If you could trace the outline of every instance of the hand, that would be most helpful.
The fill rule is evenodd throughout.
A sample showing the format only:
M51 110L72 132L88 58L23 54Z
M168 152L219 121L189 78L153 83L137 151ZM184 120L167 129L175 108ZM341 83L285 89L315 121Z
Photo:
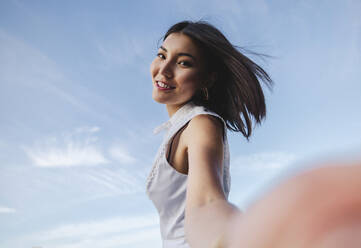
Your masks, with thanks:
M301 174L294 177L279 185L250 207L248 211L231 223L229 227L229 242L226 248L238 248L242 247L253 248L302 248L336 248L340 247L357 248L361 247L361 163L343 165L337 164L323 166Z

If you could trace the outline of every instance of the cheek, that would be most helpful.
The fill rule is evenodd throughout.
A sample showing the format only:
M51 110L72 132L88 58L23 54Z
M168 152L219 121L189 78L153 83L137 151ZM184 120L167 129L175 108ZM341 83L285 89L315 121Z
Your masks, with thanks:
M154 76L156 72L157 64L157 63L154 59L150 65L150 72L151 76Z
M188 88L194 88L194 89L198 88L201 83L201 78L199 73L197 72L189 72L191 73L186 73L183 75L182 76L182 81L184 86Z

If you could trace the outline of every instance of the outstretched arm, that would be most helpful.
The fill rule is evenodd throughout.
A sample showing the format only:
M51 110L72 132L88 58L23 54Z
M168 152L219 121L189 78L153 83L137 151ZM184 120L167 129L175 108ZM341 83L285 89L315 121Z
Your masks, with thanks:
M204 116L194 117L189 125L188 134L188 146L189 166L186 207L186 237L192 248L204 247L229 248L249 247L258 248L290 248L328 248L345 247L356 248L361 247L361 162L341 166L340 164L323 166L292 177L277 186L258 201L244 214L226 200L222 190L222 163L223 153L221 128L217 127L217 122Z
M192 247L225 247L225 241L227 233L226 229L231 221L241 214L238 208L231 204L227 201L223 191L222 184L223 170L222 166L223 162L223 125L217 118L207 115L200 115L193 118L187 127L186 136L188 148L188 159L189 163L185 217L185 227L187 240Z

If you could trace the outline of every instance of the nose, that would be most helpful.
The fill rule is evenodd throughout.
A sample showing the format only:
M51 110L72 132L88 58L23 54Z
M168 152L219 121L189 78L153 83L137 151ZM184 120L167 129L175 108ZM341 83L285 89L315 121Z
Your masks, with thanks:
M173 69L170 61L164 61L160 64L159 69L159 74L160 74L167 78L171 78L173 75Z

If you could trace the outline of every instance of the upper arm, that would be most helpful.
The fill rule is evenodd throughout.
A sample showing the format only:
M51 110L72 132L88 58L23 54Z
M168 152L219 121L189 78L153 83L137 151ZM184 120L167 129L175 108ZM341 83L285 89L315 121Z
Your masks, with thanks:
M216 199L225 199L222 185L223 169L223 125L217 118L210 115L198 115L191 120L188 125L186 138L188 150L188 168L187 197L186 204L188 209L190 207L201 206Z

